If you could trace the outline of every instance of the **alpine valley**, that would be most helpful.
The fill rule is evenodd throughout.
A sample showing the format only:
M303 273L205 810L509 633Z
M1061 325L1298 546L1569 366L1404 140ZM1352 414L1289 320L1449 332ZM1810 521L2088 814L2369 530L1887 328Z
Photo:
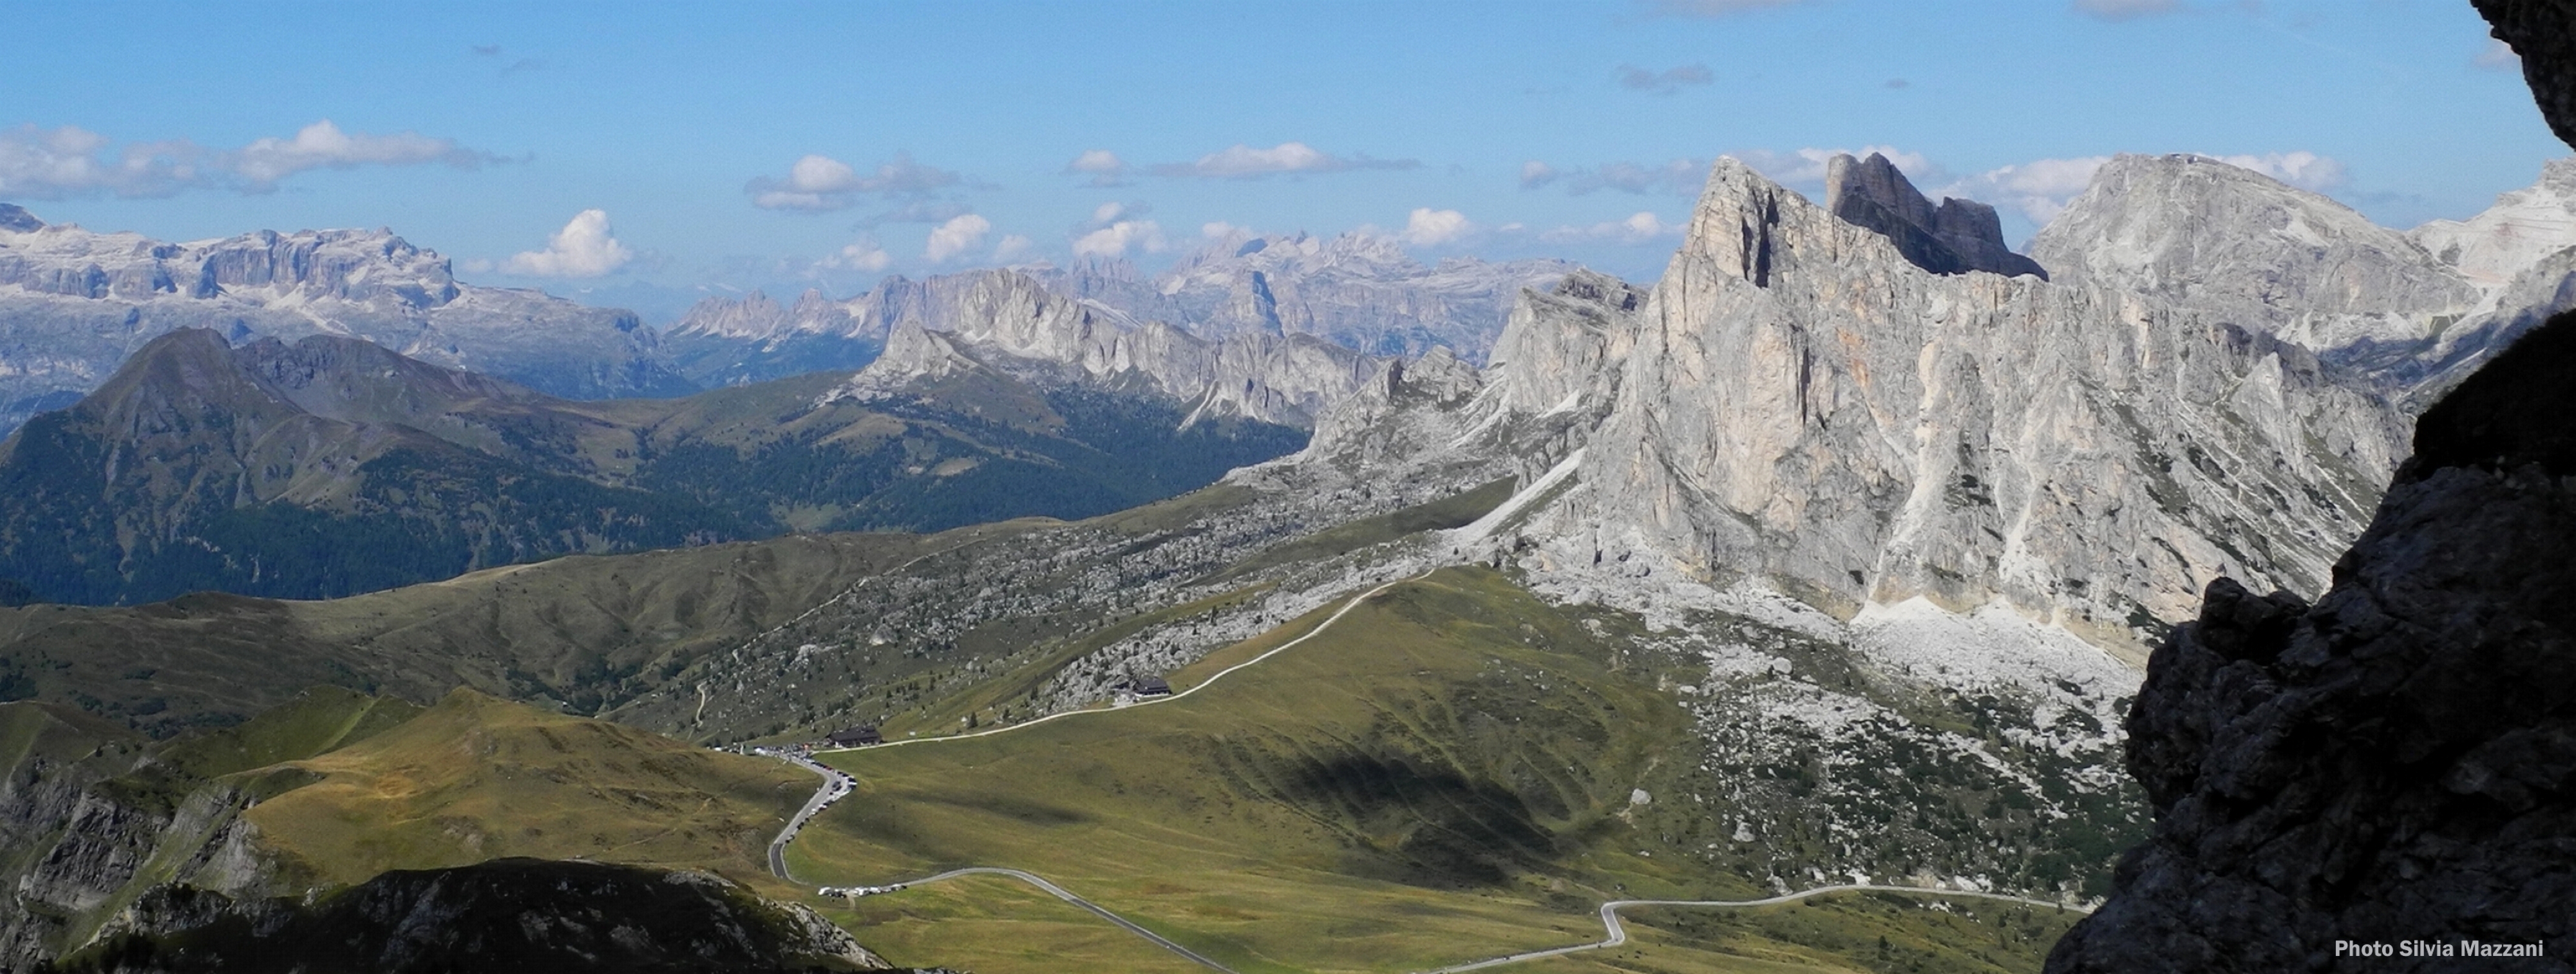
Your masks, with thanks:
M2111 889L2119 854L2149 837L2151 803L2121 763L2146 659L2220 577L2288 601L2326 594L2409 453L2416 419L2576 296L2576 159L2474 218L2394 231L2320 195L2202 156L2118 156L2019 254L1985 203L1927 199L1887 157L1833 158L1821 202L1720 157L1659 280L1635 283L1562 262L1416 264L1385 237L1221 234L1154 277L1106 260L888 279L862 295L708 299L663 333L622 312L456 282L446 260L381 231L270 232L179 245L55 224L0 206L0 391L14 428L0 454L0 698L1 964L69 970L312 970L311 942L349 943L376 970L434 970L477 929L506 931L482 956L562 969L1422 971L1594 942L1609 918L1610 945L1528 962L1548 971L2027 971Z

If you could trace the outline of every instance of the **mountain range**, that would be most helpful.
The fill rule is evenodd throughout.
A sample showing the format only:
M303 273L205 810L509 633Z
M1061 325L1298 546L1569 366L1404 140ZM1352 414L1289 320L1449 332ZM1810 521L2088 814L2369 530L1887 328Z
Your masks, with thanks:
M1151 283L1113 265L981 271L886 284L853 300L707 302L654 347L680 375L726 388L680 398L574 401L344 335L179 330L152 340L75 406L33 418L0 449L0 557L39 598L144 602L205 580L248 596L373 594L305 603L206 593L139 607L0 609L0 689L181 740L291 702L297 679L428 701L459 685L702 743L785 744L862 726L898 742L1012 728L964 747L884 749L865 800L820 819L799 860L835 869L924 869L966 856L1063 856L1077 831L1148 851L1067 862L1112 889L1157 889L1174 935L1256 957L1318 948L1234 922L1222 885L1287 864L1335 894L1296 905L1340 930L1393 902L1436 903L1475 937L1521 936L1526 903L1579 912L1608 897L1741 898L1851 879L2082 902L2107 892L2117 850L2145 836L2149 795L2115 770L2143 655L2224 576L2258 591L2326 592L2407 453L2415 416L2570 298L2562 166L2477 219L2400 233L2261 175L2195 156L2121 156L2019 255L1981 203L1928 200L1884 157L1832 159L1821 205L1728 158L1714 164L1672 264L1651 284L1561 266L1413 265L1361 238L1222 240ZM165 305L236 300L47 274L0 298ZM1134 708L1148 679L1191 693L1228 679L1185 711ZM73 778L28 774L52 814L73 815ZM11 862L12 874L79 889L77 871ZM141 824L115 842L216 847ZM691 548L491 568L552 553ZM30 828L76 859L108 842ZM946 530L768 538L787 528ZM297 273L360 294L374 275ZM1213 867L1199 830L1239 839ZM301 776L259 782L323 803ZM447 726L488 706L450 695ZM9 238L74 239L41 224Z
M1084 517L1202 486L1231 468L1298 448L1303 431L1213 404L1269 401L1261 381L1150 375L1130 367L1093 373L1040 366L960 336L932 339L945 353L929 366L901 354L854 375L824 373L672 399L574 401L412 359L359 339L315 334L290 345L269 337L231 346L216 332L186 328L152 340L102 386L68 409L38 415L0 445L0 573L40 600L75 602L145 602L203 588L297 599L345 595L560 554L632 550L769 536L786 530L927 529L1028 516Z
M916 281L895 275L858 297L838 301L812 289L783 306L763 293L702 300L668 331L664 340L678 372L706 386L737 384L815 370L859 368L879 354L892 334L909 323L931 331L950 331L981 318L973 297L995 276L1019 277L1133 327L1153 322L1216 345L1256 335L1284 339L1298 336L1377 356L1416 356L1439 346L1480 362L1522 288L1551 286L1574 266L1557 260L1492 263L1459 257L1426 269L1387 238L1353 234L1323 240L1302 234L1257 236L1236 229L1214 239L1149 279L1121 260L1086 259L1062 268L1047 265L971 272Z

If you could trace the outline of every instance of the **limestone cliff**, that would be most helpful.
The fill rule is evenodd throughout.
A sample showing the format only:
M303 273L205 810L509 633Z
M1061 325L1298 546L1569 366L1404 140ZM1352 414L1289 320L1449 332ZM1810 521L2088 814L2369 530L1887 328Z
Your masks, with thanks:
M1958 607L2004 599L2065 626L2099 635L2145 617L2177 617L2211 576L2242 573L2305 592L2322 589L2334 554L2359 528L2402 435L2386 402L2341 382L2307 350L2144 295L2088 284L1922 271L1883 234L1843 221L1731 160L1720 160L1694 215L1686 241L1642 312L1622 380L1581 469L1592 513L1704 572L1761 576L1823 604L1893 603L1918 594Z

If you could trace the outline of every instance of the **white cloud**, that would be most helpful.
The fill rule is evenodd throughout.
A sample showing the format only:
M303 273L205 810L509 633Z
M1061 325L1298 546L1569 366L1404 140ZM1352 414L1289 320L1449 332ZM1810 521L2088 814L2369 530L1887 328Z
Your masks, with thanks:
M1160 253L1168 245L1158 224L1150 220L1115 221L1082 235L1071 245L1075 255L1108 258L1121 257L1131 248Z
M1123 204L1116 202L1108 202L1100 205L1095 210L1091 221L1097 225L1106 225L1115 221L1127 209Z
M1668 16L1695 17L1720 17L1762 9L1791 6L1806 0L1650 0L1646 5L1651 12Z
M1599 223L1586 227L1563 226L1539 233L1539 239L1551 242L1577 242L1610 241L1626 244L1641 244L1668 237L1678 238L1684 229L1681 224L1666 224L1652 212L1641 211L1622 220Z
M1595 167L1579 167L1560 169L1538 161L1524 162L1521 174L1522 189L1535 189L1550 185L1562 185L1571 195L1583 195L1602 190L1612 190L1634 194L1665 193L1675 195L1694 195L1701 189L1709 163L1703 160L1677 159L1663 163L1611 162Z
M880 272L889 267L893 259L873 238L864 238L843 247L836 253L822 262L824 267L869 272Z
M1907 152L1891 146L1873 145L1855 149L1829 148L1803 148L1786 153L1756 150L1738 154L1738 158L1775 181L1790 185L1821 186L1829 163L1834 156L1844 154L1865 158L1874 153L1884 156L1918 186L1935 183L1949 178L1949 174L1920 153Z
M2520 58L2510 45L2499 39L2489 37L2487 45L2473 58L2472 63L2479 68L2493 70L2520 69Z
M1713 74L1706 64L1695 63L1680 66L1658 72L1626 64L1621 65L1617 70L1620 85L1625 88L1665 95L1674 94L1685 85L1707 85L1713 83Z
M292 139L262 138L228 156L226 168L242 178L252 191L269 191L282 178L317 168L347 169L363 165L409 165L439 161L461 169L474 169L489 159L488 155L459 147L453 140L432 138L409 132L386 135L347 134L327 118L300 129Z
M1007 262L1025 254L1030 248L1033 242L1029 237L1018 235L1006 235L997 244L992 255L992 260Z
M1124 179L1128 169L1127 164L1113 152L1103 149L1096 149L1083 152L1067 165L1065 172L1089 175L1088 185L1096 187L1114 187L1126 185Z
M1203 224L1201 228L1202 237L1209 239L1221 239L1239 231L1249 232L1248 228L1240 227L1220 220Z
M932 231L927 240L924 257L933 262L943 262L978 245L991 228L990 221L979 215L967 214L953 218Z
M2018 210L2035 223L2044 225L2054 219L2072 199L2089 186L2097 169L2109 161L2108 155L2070 158L2046 158L2019 164L2004 166L1958 180L1930 194L1966 198Z
M920 200L962 181L959 173L918 164L905 152L897 152L893 159L864 174L845 162L820 154L808 154L793 162L785 178L757 177L746 183L745 191L759 208L819 212L849 208L866 196Z
M1400 235L1405 242L1418 247L1429 247L1457 240L1474 229L1474 224L1457 210L1434 210L1427 208L1416 208L1409 214L1406 226Z
M2292 186L2314 192L2326 192L2344 185L2346 175L2344 166L2337 160L2305 151L2294 151L2286 153L2269 153L2261 155L2210 156L2220 161L2258 172Z
M2073 0L2072 7L2079 12L2097 19L2116 22L2179 12L2186 8L2177 0Z
M351 168L364 165L411 165L435 162L464 170L507 160L442 139L407 132L390 135L349 134L325 118L303 128L290 138L263 137L238 150L214 151L186 139L127 144L116 149L108 137L69 125L46 131L30 124L0 131L0 196L40 199L109 195L131 198L170 196L189 189L230 188L246 193L268 193L284 178L317 168Z
M1382 160L1365 156L1341 157L1322 152L1300 142L1284 142L1272 148L1258 150L1242 143L1204 156L1193 162L1156 165L1152 170L1157 175L1220 178L1254 178L1283 173L1324 173L1368 169L1407 169L1419 167L1419 161L1410 159Z
M574 216L561 230L550 236L547 249L515 254L498 265L500 271L513 275L551 277L595 277L604 275L629 262L634 254L614 237L604 210L587 209Z

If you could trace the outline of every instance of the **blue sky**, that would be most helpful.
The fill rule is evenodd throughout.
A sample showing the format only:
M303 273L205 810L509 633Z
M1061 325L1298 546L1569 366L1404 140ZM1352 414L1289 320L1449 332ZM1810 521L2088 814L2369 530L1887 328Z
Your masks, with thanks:
M926 274L981 264L1118 253L1150 269L1195 246L1209 226L1397 235L1421 258L1563 256L1641 280L1661 272L1708 159L1731 153L1810 193L1820 150L1885 147L1924 187L1996 202L2017 241L2081 185L2091 160L2114 153L2187 151L2242 159L2397 226L2473 213L2568 150L2546 133L2515 67L2464 0L2221 3L2174 0L1923 2L1688 0L1485 2L730 4L0 4L14 38L0 102L0 196L53 221L188 240L272 227L385 226L455 259L463 278L666 308L697 289L817 283L849 295L886 273Z

